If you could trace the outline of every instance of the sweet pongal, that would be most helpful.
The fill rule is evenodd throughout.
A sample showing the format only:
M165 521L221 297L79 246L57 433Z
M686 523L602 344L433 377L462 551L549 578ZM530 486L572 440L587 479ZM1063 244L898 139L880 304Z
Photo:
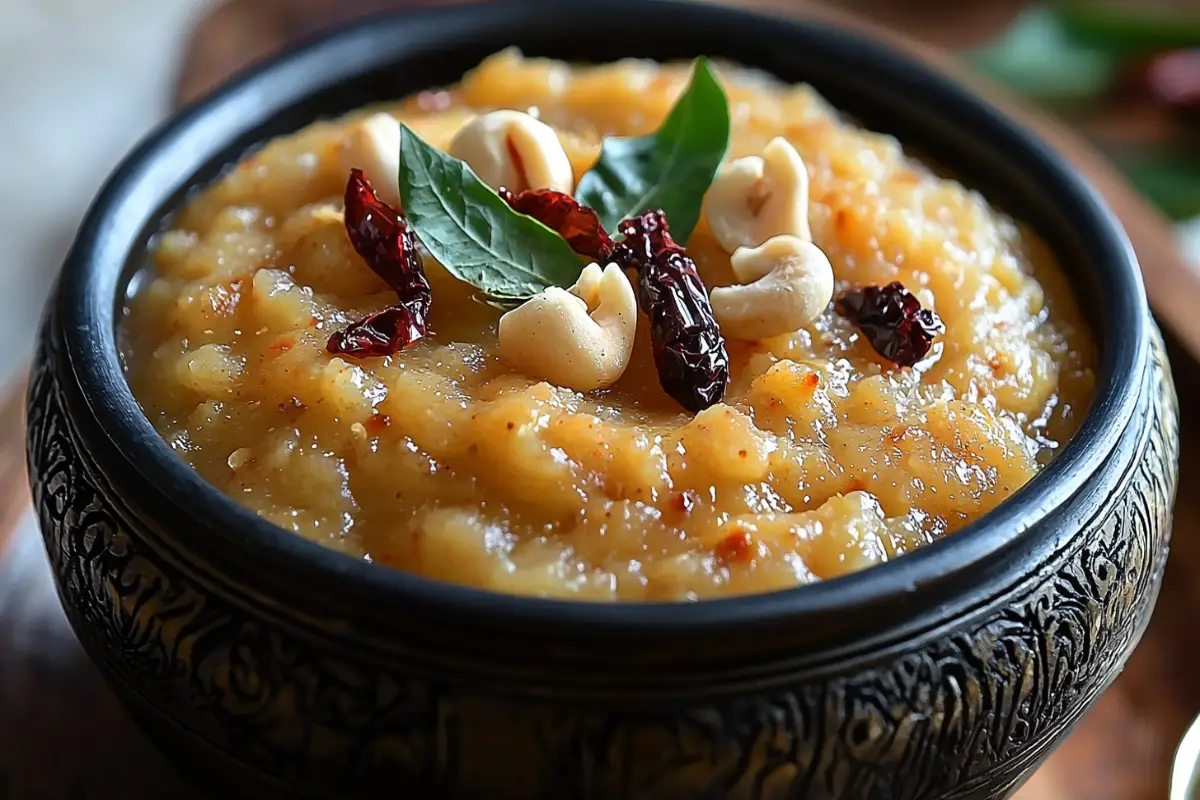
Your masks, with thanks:
M897 557L983 516L1029 480L1073 434L1093 391L1092 348L1067 286L1046 246L976 194L905 155L897 140L855 127L806 86L786 86L737 68L625 62L580 68L505 52L488 59L456 86L312 126L260 148L185 206L154 242L152 275L128 307L125 358L134 394L171 447L204 477L246 507L302 537L388 567L502 592L601 600L677 600L767 591L828 579Z

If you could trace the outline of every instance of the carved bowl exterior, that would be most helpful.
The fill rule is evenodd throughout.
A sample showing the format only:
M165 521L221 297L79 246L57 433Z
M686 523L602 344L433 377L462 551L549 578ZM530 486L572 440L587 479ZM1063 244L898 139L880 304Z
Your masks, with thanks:
M193 780L235 795L532 798L797 798L855 800L1007 797L1066 734L1117 674L1146 626L1163 573L1177 474L1177 409L1161 341L1149 316L1137 265L1121 230L1091 190L1057 156L965 90L881 46L835 29L713 7L627 0L580 0L570 3L524 2L388 16L342 30L253 71L165 124L122 164L88 213L46 313L29 394L28 454L34 499L62 603L80 640L130 712ZM322 117L454 79L486 54L514 43L532 54L574 58L725 56L819 88L834 104L936 159L1038 230L1068 269L1099 343L1097 394L1081 430L1055 461L1012 499L953 537L861 574L787 592L694 604L596 605L498 596L381 569L319 548L270 525L216 492L174 456L140 412L122 376L115 330L123 299L141 268L148 238L191 189L209 181L254 144Z

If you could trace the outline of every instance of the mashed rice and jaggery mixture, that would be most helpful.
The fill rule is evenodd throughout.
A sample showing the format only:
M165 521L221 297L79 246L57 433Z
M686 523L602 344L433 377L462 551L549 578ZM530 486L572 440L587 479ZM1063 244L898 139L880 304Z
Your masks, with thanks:
M147 415L178 455L237 502L302 537L378 564L501 592L597 600L687 600L788 588L876 565L954 532L1008 498L1046 464L1077 428L1093 390L1092 346L1063 276L1046 246L975 193L906 155L897 141L847 122L808 87L779 85L757 74L718 65L731 127L726 161L760 154L779 136L802 158L808 179L807 219L812 240L832 266L834 300L800 328L751 340L725 332L730 377L722 399L693 414L662 388L642 297L630 352L607 353L620 373L610 387L580 391L529 374L527 351L515 366L497 343L501 309L480 301L478 288L453 276L426 252L423 265L431 288L427 336L391 356L359 357L329 351L330 335L396 302L397 294L354 250L343 217L348 145L372 112L388 111L432 146L446 151L466 124L495 109L519 110L552 126L576 181L597 161L604 136L644 136L657 130L689 81L689 66L635 61L576 68L507 51L485 61L456 86L312 126L264 145L187 204L154 243L152 274L130 304L124 334L128 378ZM909 367L884 358L835 300L841 291L901 282L945 326L923 358ZM750 280L735 274L707 202L686 249L709 290ZM569 358L559 336L533 337L551 373ZM396 188L373 181L385 201Z

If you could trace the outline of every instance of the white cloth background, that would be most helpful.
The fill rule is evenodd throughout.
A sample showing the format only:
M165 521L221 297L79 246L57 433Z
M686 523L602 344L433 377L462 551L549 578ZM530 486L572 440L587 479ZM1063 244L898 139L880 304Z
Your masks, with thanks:
M0 0L0 387L4 386L26 360L43 300L88 203L119 159L168 111L179 62L190 25L212 0Z

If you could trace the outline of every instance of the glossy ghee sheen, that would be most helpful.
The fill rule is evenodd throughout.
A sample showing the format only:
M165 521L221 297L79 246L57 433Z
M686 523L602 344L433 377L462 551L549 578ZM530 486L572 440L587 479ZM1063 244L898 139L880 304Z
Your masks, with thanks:
M125 333L128 378L147 415L180 457L238 502L294 533L352 555L427 576L505 592L599 600L674 600L768 591L826 579L893 558L954 531L992 509L1031 478L1073 433L1093 392L1092 346L1062 274L1045 246L974 193L906 156L897 141L847 123L807 86L780 86L754 73L721 70L734 120L730 158L757 154L773 136L784 136L799 150L810 172L812 237L832 261L838 289L901 280L948 327L924 362L908 370L888 365L832 307L807 328L767 341L728 343L733 376L724 402L692 417L672 402L659 386L643 316L631 365L613 388L585 396L515 373L495 355L498 311L473 299L473 290L425 258L433 294L430 337L398 356L353 362L326 353L330 333L395 299L353 251L339 217L345 175L337 157L340 138L361 113L272 141L189 203L154 244L154 275L130 305ZM597 157L603 135L640 135L656 128L687 81L687 66L633 62L578 68L504 52L489 59L448 92L424 93L389 109L439 148L476 112L498 108L530 110L557 129L578 178ZM709 287L731 283L729 261L701 221L688 247Z

